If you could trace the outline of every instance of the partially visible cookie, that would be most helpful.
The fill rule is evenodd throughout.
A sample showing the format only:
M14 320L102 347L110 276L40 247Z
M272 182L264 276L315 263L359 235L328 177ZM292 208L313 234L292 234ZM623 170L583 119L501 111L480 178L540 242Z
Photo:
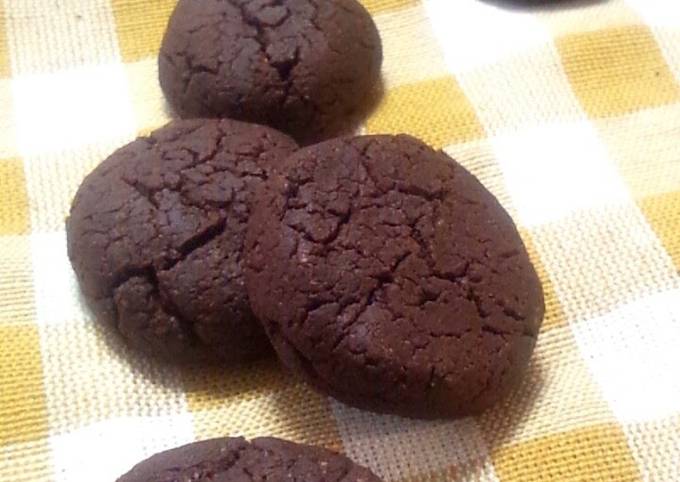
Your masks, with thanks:
M255 188L268 177L278 162L296 149L294 141L271 128L227 120L187 120L173 122L144 138L139 139L116 151L85 178L76 195L66 224L68 254L85 297L98 318L113 325L130 345L140 350L177 362L240 361L260 356L269 350L268 342L249 306L242 268L242 252L250 201Z
M409 136L368 136L333 140L303 149L288 158L281 172L266 183L254 206L246 239L246 281L253 311L258 315L283 363L319 390L357 407L409 416L427 418L460 416L477 413L492 405L520 379L527 366L544 313L542 288L514 223L492 194L474 177L452 159Z
M135 466L131 471L119 478L118 482L292 482L381 482L378 478L367 469L357 465L344 456L322 448L298 444L274 438L257 438L249 442L242 438L221 438L194 443L157 454Z
M181 117L227 117L270 125L290 134L302 143L311 143L345 130L367 105L378 84L382 57L381 43L376 27L367 11L355 0L179 0L163 39L159 60L159 74L161 86L170 104Z

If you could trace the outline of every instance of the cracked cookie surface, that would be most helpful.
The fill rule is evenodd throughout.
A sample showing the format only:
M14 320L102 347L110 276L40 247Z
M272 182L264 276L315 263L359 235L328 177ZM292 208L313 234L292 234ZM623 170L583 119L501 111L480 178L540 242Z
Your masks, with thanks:
M240 437L215 439L190 444L155 455L135 466L131 471L120 478L117 482L174 482L185 481L200 482L204 481L223 482L381 482L378 478L367 469L355 464L345 456L322 448L294 443L274 438L257 438L249 442Z
M333 135L348 128L364 108L378 83L382 58L380 38L371 17L356 0L180 0L169 22L159 56L159 76L162 88L169 102L182 117L226 117L269 125L288 133L303 143L310 143Z
M246 238L246 281L251 303L284 364L319 389L353 406L421 418L460 416L480 412L498 400L521 376L529 360L543 316L544 304L540 283L513 221L491 193L474 177L452 159L409 136L368 136L333 140L304 149L289 157L281 171L287 174L274 176L264 185L254 204Z
M85 178L74 199L66 226L68 253L82 290L97 318L113 325L130 345L140 350L178 362L241 361L257 357L269 351L269 344L249 306L243 274L242 255L245 232L253 191L270 173L277 163L297 148L293 140L272 128L226 120L187 120L173 122L144 138L137 139L114 153Z

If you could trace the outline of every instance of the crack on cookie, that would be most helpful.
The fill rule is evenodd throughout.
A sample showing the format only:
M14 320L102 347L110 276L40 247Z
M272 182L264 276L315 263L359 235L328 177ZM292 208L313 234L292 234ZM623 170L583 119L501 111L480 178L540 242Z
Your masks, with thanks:
M226 218L222 218L216 223L207 227L204 231L198 233L184 242L179 247L180 257L176 258L175 262L165 267L165 270L171 269L175 264L182 261L193 252L208 244L218 237L224 234L226 227Z
M116 275L112 283L112 291L115 295L115 292L131 279L136 277L157 282L157 279L155 270L150 263L139 267L130 267L122 271ZM104 297L100 299L110 298L108 297Z
M475 403L486 394L492 387L494 380L494 374L492 370L488 375L477 393L472 397L473 403ZM503 340L503 344L498 347L495 351L496 355L506 348L509 343L506 335L501 333L492 333L485 330L483 333L490 334L495 337ZM499 380L504 380L509 362L505 356L503 360L505 362L498 377Z
M156 209L160 209L159 203L155 198L155 193L146 186L138 181L132 181L127 179L121 175L120 180L138 193L140 197L144 199Z
M291 14L289 8L285 6L281 0L271 0L267 3L258 5L259 10L255 11L250 10L251 3L234 0L227 0L239 11L244 24L251 27L255 30L255 35L251 37L259 46L260 51L268 65L275 70L279 79L282 83L282 94L280 100L281 107L285 107L294 85L292 72L301 61L300 45L296 45L290 58L282 59L274 59L269 49L272 45L269 31L278 28L290 18Z

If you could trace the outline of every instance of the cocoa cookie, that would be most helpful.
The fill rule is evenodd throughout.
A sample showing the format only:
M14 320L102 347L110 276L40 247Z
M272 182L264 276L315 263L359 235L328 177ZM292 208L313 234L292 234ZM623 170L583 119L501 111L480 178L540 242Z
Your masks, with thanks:
M98 318L113 325L130 345L140 350L178 362L238 361L259 356L268 351L268 341L249 307L242 268L242 252L250 199L254 189L266 178L276 163L296 149L294 141L271 128L227 120L188 120L174 122L116 151L85 178L74 199L66 224L68 254L85 297Z
M157 454L135 466L130 472L119 478L117 482L177 482L181 481L204 482L289 482L293 481L308 482L380 482L380 480L367 469L357 465L347 458L341 455L322 448L298 444L274 438L258 438L249 442L242 438L221 438L194 443Z
M321 391L357 407L421 418L460 416L480 412L498 400L522 376L532 352L544 311L542 288L512 219L478 180L444 153L435 151L414 138L405 135L357 137L333 140L301 150L286 160L284 174L271 177L255 202L246 240L246 281L252 306L284 364Z
M333 135L347 128L366 106L378 83L382 57L380 38L371 17L357 0L179 0L168 26L159 55L159 73L161 86L171 106L181 117L227 117L270 125L288 133L301 142L308 143Z

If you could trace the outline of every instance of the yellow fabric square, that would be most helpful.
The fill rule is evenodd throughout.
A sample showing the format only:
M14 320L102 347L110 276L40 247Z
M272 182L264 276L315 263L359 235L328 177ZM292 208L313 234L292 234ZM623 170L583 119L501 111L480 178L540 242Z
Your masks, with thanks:
M624 428L632 454L644 474L654 477L647 480L672 481L680 480L680 425L680 414L671 418L627 425Z
M537 249L531 237L530 232L520 230L521 234L533 265L540 279L543 288L545 307L545 314L541 330L542 332L557 327L563 326L567 323L566 316L561 306L553 284Z
M48 425L39 334L37 326L26 324L0 324L0 446L39 439L47 435Z
M359 0L369 12L373 14L380 13L380 12L396 10L416 5L421 1L419 0Z
M0 159L0 235L17 234L23 234L28 232L30 227L29 208L25 174L22 161L18 159Z
M117 26L117 31L122 58L126 62L132 62L147 57L156 56L159 50L162 38L164 34L170 14L177 2L176 0L112 0L112 4Z
M16 443L5 446L0 446L0 475L3 481L22 482L34 482L38 481L45 482L51 482L55 480L54 475L51 456L49 438Z
M407 133L419 138L436 148L441 148L448 145L478 139L484 137L484 130L477 117L471 104L458 84L452 76L402 86L389 90L376 110L366 123L367 131L372 134L387 133Z
M500 480L532 482L551 480L563 482L606 481L624 482L641 480L638 469L627 445L626 438L620 427L612 424L588 427L544 437L519 444L500 448L492 453L495 470Z
M680 100L680 89L649 29L642 26L630 26L583 34L567 35L555 41L562 58L563 65L572 87L587 113L593 117L615 116L638 110L666 104Z
M605 143L609 155L616 165L633 197L638 199L678 190L680 186L680 160L677 140L680 136L680 104L675 104L646 110L620 117L601 119L593 123L597 129L600 138Z
M680 273L680 191L646 198L638 202L641 210L657 235L673 261L676 268Z
M7 15L1 2L0 5L0 78L4 78L9 77L11 73L10 64L10 59L9 46L7 36L7 32L6 23Z
M190 370L183 374L183 382L188 406L193 415L195 432L198 439L210 438L230 434L237 434L249 437L271 435L300 442L320 445L340 450L342 446L340 435L327 398L316 393L299 381L292 378L274 361L270 360L242 367L237 370L226 372L223 367Z
M192 412L218 409L233 399L243 399L250 400L259 398L264 394L285 389L290 381L282 368L273 359L245 365L238 370L230 370L226 372L223 367L216 367L188 368L182 375L182 382L189 407Z
M33 271L31 261L30 240L28 236L0 236L0 256L2 260L0 264L0 327L4 324L18 324L34 322L36 316L33 277Z

